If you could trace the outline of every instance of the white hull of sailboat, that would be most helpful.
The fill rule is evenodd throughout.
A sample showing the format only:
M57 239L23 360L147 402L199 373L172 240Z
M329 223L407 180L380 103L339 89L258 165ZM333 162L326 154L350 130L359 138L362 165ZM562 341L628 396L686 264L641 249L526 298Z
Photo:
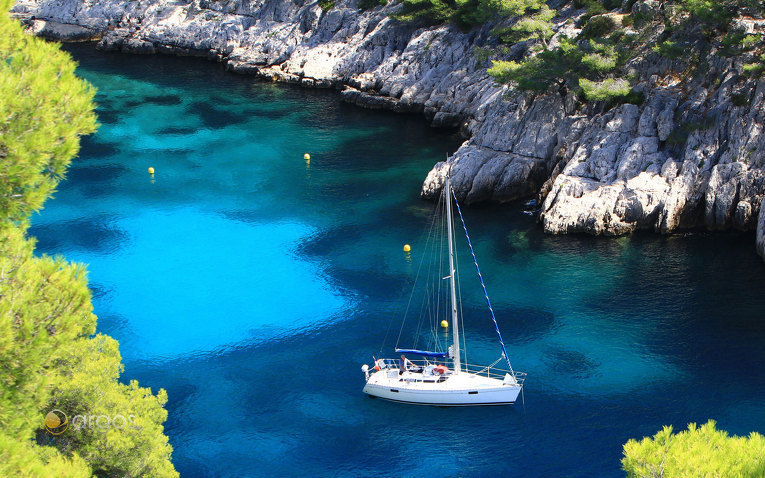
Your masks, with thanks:
M412 349L395 347L396 353L402 353L400 360L390 359L375 359L373 370L366 364L361 367L367 380L363 391L371 396L403 403L437 406L505 405L514 403L521 392L526 373L514 372L510 364L494 313L475 256L465 223L461 220L467 241L498 337L502 352L502 357L492 364L482 368L462 363L463 356L460 347L460 325L456 287L457 270L455 264L452 212L452 201L453 191L450 184L449 165L442 194L445 205L446 227L448 242L448 274L440 279L449 279L450 312L453 340L447 351L436 351ZM507 361L508 370L504 371L492 368L503 359ZM403 354L418 355L427 359L412 361ZM448 328L449 322L443 319L441 327ZM461 212L454 196L457 211L462 219ZM437 312L431 319L438 316Z
M407 372L400 376L395 371L389 375L385 370L370 375L363 390L368 395L388 400L405 403L435 406L460 406L503 405L514 404L521 390L521 384L505 383L501 380L464 372L456 375L452 375L441 381L417 381L416 374Z

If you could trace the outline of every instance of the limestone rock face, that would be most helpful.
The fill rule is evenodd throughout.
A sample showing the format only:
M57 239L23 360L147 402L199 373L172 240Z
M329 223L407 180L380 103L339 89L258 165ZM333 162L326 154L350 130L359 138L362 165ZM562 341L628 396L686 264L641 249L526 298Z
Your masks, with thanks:
M566 165L555 179L542 207L541 217L545 230L552 233L585 232L599 234L621 234L638 229L649 229L665 233L685 227L704 226L710 229L753 229L765 189L765 155L756 152L763 146L756 117L761 116L764 106L762 100L748 111L735 107L722 110L717 118L702 129L691 131L682 149L667 147L672 133L666 132L683 126L674 125L668 118L678 115L679 97L654 94L641 106L623 105L604 114L587 118L587 124L583 130L564 140L569 143L564 159ZM714 108L713 103L701 107Z
M473 134L450 159L452 166L452 184L458 197L468 202L493 201L501 202L535 195L549 175L555 157L553 153L557 144L558 126L565 116L564 103L560 97L552 96L533 101L522 98L510 102L503 100L501 92L497 92L491 100L485 104L482 113L485 118L469 120L467 127ZM446 164L441 162L431 171L424 183L422 193L423 197L432 197L440 192L446 171Z
M35 34L67 40L100 39L99 48L138 53L170 53L202 56L225 63L230 70L313 87L338 87L345 100L365 107L422 113L436 126L459 128L468 138L451 158L451 175L457 196L465 202L506 201L536 196L541 206L539 219L547 232L617 235L644 228L667 234L682 228L702 226L714 230L759 228L759 247L762 252L763 202L765 195L765 81L743 76L735 59L711 56L703 67L718 80L672 76L666 59L647 57L632 65L635 78L634 90L644 94L641 104L624 104L606 110L600 105L582 105L566 91L534 97L494 83L476 52L490 40L491 25L467 33L450 26L419 28L397 21L389 16L402 6L399 2L361 12L355 0L337 0L331 10L323 11L316 1L298 0L20 0L12 10ZM441 161L426 175L421 196L429 198L439 194L448 165ZM654 0L640 0L632 6L633 12L648 16L662 5ZM516 44L503 58L519 58L526 47ZM571 30L573 24L562 19L557 33ZM741 28L760 28L754 19Z
M30 32L42 37L71 42L100 40L102 33L100 30L78 25L74 25L52 21L40 20L30 20L28 28Z

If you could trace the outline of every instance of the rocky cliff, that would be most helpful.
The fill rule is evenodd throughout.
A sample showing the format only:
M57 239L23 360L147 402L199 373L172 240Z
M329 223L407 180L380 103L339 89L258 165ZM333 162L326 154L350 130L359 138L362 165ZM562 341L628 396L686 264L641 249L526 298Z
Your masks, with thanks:
M640 105L624 104L606 109L603 104L584 104L568 91L536 96L496 84L486 73L487 60L479 61L476 49L492 41L489 25L466 33L452 26L420 28L391 18L399 3L360 12L356 0L339 0L326 12L313 0L20 0L13 12L40 35L66 40L98 39L100 48L136 53L170 53L205 56L225 63L231 70L307 86L340 88L346 100L366 107L421 112L436 126L459 127L468 138L453 156L452 176L456 194L465 202L500 201L537 197L541 205L540 220L549 233L623 234L640 228L665 233L689 227L758 230L759 251L765 256L765 217L761 211L765 193L765 137L760 135L765 117L765 82L744 75L740 60L711 55L702 60L705 74L687 78L683 62L650 55L636 59L631 65L635 88L645 99ZM429 198L440 190L445 170L444 162L436 164L423 183L422 195ZM583 14L570 8L556 21L557 35L578 33L568 19ZM765 21L748 19L740 27L754 33L765 33ZM519 58L526 50L520 43L503 51L504 58ZM632 11L656 8L657 1L636 2Z

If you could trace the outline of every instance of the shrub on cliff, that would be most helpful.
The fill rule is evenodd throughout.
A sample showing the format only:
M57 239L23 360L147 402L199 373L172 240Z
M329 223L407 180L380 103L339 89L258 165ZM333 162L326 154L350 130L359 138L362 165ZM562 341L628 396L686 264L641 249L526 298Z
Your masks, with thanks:
M621 463L629 478L652 477L676 478L681 477L737 477L741 478L765 476L765 437L755 432L746 437L729 436L725 431L717 430L713 420L699 427L692 422L687 429L673 435L671 426L665 428L652 437L646 437L639 441L630 439L624 446L624 457Z
M609 78L598 82L580 78L579 84L586 99L590 101L606 101L614 98L625 97L631 92L631 88L629 84L626 80Z
M660 10L635 13L644 20L637 22L630 16L622 16L620 23L616 14L602 14L620 7L621 1L573 0L574 7L588 9L579 19L582 29L575 38L559 38L557 45L549 43L555 28L551 21L557 13L551 9L542 16L538 13L545 10L528 9L514 25L493 31L504 44L530 40L524 59L512 61L494 61L488 73L501 83L512 83L518 90L539 93L558 92L564 94L574 90L584 101L606 101L610 103L639 101L639 95L623 94L635 76L635 69L627 70L624 66L647 55L653 54L676 60L691 72L703 63L703 56L712 53L743 57L743 71L752 76L760 76L765 70L760 59L765 53L765 45L760 34L748 32L746 28L735 23L732 19L750 17L761 18L765 13L765 3L753 0L681 0L665 2ZM538 35L530 35L526 31L532 24ZM660 32L660 41L648 40Z
M163 432L165 392L153 395L149 389L118 383L122 367L116 341L102 335L91 338L96 326L84 266L69 264L60 258L34 257L34 242L24 237L28 215L39 209L53 191L79 148L79 135L92 133L96 128L92 86L74 76L75 63L56 45L25 34L19 24L8 17L11 0L0 0L0 149L0 476L117 476L178 477L170 460L171 448ZM44 427L53 427L54 434Z
M555 12L544 7L540 12L549 11L544 17L533 23L538 31L545 33L537 36L527 35L516 39L533 41L526 57L519 61L494 61L488 72L498 83L512 83L518 90L543 93L556 91L563 95L571 91L576 92L580 99L587 101L605 101L611 104L628 101L638 101L638 96L632 94L629 80L619 74L632 52L635 33L627 33L612 15L601 15L587 19L579 35L571 39L562 35L552 47L549 40L553 32L552 20ZM518 21L515 25L521 25L536 17L533 13ZM513 40L512 36L507 35L499 37L504 41ZM602 3L596 3L602 8Z
M359 0L358 5L359 9L363 11L372 9L381 6L387 5L387 0Z
M591 39L601 38L615 31L618 27L617 23L611 16L605 15L601 15L589 19L582 29L580 34L582 38Z
M521 17L528 11L537 11L545 6L545 2L541 0L404 0L402 9L393 17L399 20L409 22L418 22L429 25L435 25L450 22L455 24L464 29L468 29L486 22L506 17Z
M565 37L560 40L559 46L553 49L545 50L534 56L519 62L513 61L494 61L488 73L500 83L514 83L521 90L540 92L545 92L555 85L564 88L568 82L577 79L576 69L580 66L583 54L580 48L571 40Z
M686 10L702 21L716 26L727 25L731 19L735 14L735 10L739 3L744 3L736 1L700 0L681 0L680 5Z
M318 4L324 11L330 10L334 7L335 1L333 0L318 0Z
M588 101L631 102L631 88L628 80L614 76L625 60L625 46L610 39L589 40L573 39L562 37L555 48L548 49L544 43L542 51L520 61L493 61L493 66L486 71L499 83L513 83L518 90L540 93L551 92L554 88L563 95L572 90L581 93L580 97Z

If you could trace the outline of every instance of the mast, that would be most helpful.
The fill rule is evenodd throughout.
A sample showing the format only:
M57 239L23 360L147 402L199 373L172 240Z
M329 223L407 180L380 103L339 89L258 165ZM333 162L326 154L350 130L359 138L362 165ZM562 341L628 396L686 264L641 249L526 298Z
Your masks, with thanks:
M451 203L451 197L450 174L451 165L450 164L446 174L445 190L446 212L447 219L448 239L450 279L451 299L453 335L453 361L454 373L457 374L461 372L461 366L459 334L459 327L457 307L455 279L454 257L452 216Z

